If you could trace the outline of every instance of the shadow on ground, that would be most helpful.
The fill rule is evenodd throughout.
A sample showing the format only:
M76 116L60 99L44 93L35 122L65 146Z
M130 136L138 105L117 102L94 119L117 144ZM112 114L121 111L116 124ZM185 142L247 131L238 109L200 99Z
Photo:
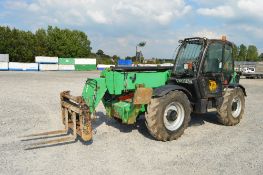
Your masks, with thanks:
M139 116L135 124L131 125L123 124L119 121L118 120L107 117L104 113L100 112L97 112L96 115L97 115L97 119L92 123L93 129L96 130L100 125L104 123L109 126L116 128L120 130L120 132L127 133L131 132L131 131L136 129L140 133L147 138L150 139L154 140L154 138L149 133L145 123L145 119L144 115ZM218 125L222 125L218 122L217 117L217 116L215 112L211 112L213 113L201 114L192 114L191 116L191 120L189 124L189 127L194 127L203 125L206 122Z
M215 112L209 112L211 113L201 114L192 114L191 116L191 120L189 124L190 128L192 126L199 126L205 124L205 122L212 123L212 124L221 125L218 121L217 117L217 113Z
M104 113L100 112L96 112L96 119L92 121L93 132L97 133L96 132L96 129L101 125L104 123L109 126L119 129L120 132L127 133L131 132L132 130L136 130L145 137L149 139L154 140L154 139L149 133L145 123L145 119L144 115L139 116L135 124L132 125L122 124L121 121L107 117ZM217 118L216 113L209 113L205 114L192 114L191 116L191 120L189 124L189 127L194 127L203 125L206 122L214 124L220 125L217 120ZM92 140L87 142L84 141L78 136L76 140L74 141L60 143L56 144L40 146L35 146L27 148L24 150L29 150L43 148L51 147L69 144L74 143L78 141L85 145L89 145L93 143L93 141ZM20 141L32 141L42 139L46 139L61 136L66 136L64 135L55 135L57 136L42 137L30 139L25 139ZM72 134L72 132L70 129L69 132L65 135Z

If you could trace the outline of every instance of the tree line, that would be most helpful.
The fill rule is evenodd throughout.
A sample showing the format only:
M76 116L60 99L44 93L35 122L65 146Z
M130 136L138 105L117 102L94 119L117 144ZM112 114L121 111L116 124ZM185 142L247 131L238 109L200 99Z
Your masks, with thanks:
M259 55L257 47L255 45L251 45L247 46L243 44L239 45L241 46L234 46L233 51L234 57L236 61L262 61L263 59L263 53L262 53Z
M97 58L97 64L116 64L118 59L120 59L120 57L116 55L111 56L106 54L100 48L97 52L93 53L90 45L91 43L88 37L84 32L77 30L61 29L57 27L48 26L48 29L39 29L34 32L21 30L4 26L0 26L0 54L9 54L10 60L12 62L34 62L35 56L55 56L67 58L90 57ZM249 45L248 47L243 44L239 46L234 46L233 52L234 54L234 58L238 61L258 61L263 60L263 52L259 55L257 47L253 45ZM136 60L136 56L128 56L124 59L131 59L134 63L139 62ZM161 59L155 58L153 62L163 63L164 62L171 62L169 61L165 61Z
M85 33L77 30L61 29L57 27L48 26L47 30L43 29L39 29L34 33L30 31L25 31L14 28L4 27L0 27L0 54L9 54L10 61L19 62L34 62L34 56L55 56L68 58L72 57L86 57L90 56L91 52L90 41Z
M55 56L63 58L83 58L88 57L93 58L97 58L97 64L116 64L119 58L120 57L116 55L110 56L106 54L100 49L95 53L92 52L91 43L88 37L84 32L77 30L61 29L57 27L48 26L48 29L39 29L35 32L19 30L19 29L2 26L0 26L0 54L9 54L10 62L34 62L35 56Z

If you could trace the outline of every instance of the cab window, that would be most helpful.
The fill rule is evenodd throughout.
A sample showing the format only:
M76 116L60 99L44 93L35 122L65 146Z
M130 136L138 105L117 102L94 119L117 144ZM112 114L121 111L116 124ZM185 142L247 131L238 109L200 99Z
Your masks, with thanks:
M204 65L203 68L203 72L206 73L217 73L221 72L222 68L223 49L223 43L217 42L215 42L210 44L207 51L205 55Z
M232 47L229 45L225 45L225 49L224 56L225 58L224 59L223 72L226 73L232 73L233 71L233 66L232 51Z

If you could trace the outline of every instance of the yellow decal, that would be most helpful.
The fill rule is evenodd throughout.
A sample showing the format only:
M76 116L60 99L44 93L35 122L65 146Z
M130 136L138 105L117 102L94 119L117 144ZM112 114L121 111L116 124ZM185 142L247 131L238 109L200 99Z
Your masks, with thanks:
M209 80L209 89L211 92L215 92L217 89L217 85L216 81L212 80Z

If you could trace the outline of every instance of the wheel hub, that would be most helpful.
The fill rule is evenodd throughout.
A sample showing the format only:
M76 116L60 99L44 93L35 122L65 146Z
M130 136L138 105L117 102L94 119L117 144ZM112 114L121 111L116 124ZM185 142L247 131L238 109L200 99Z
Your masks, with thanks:
M170 110L167 112L167 116L166 117L168 121L172 121L171 122L176 120L177 119L177 115L178 115L176 111L174 110Z
M237 109L237 102L233 102L232 105L232 111L236 111Z

